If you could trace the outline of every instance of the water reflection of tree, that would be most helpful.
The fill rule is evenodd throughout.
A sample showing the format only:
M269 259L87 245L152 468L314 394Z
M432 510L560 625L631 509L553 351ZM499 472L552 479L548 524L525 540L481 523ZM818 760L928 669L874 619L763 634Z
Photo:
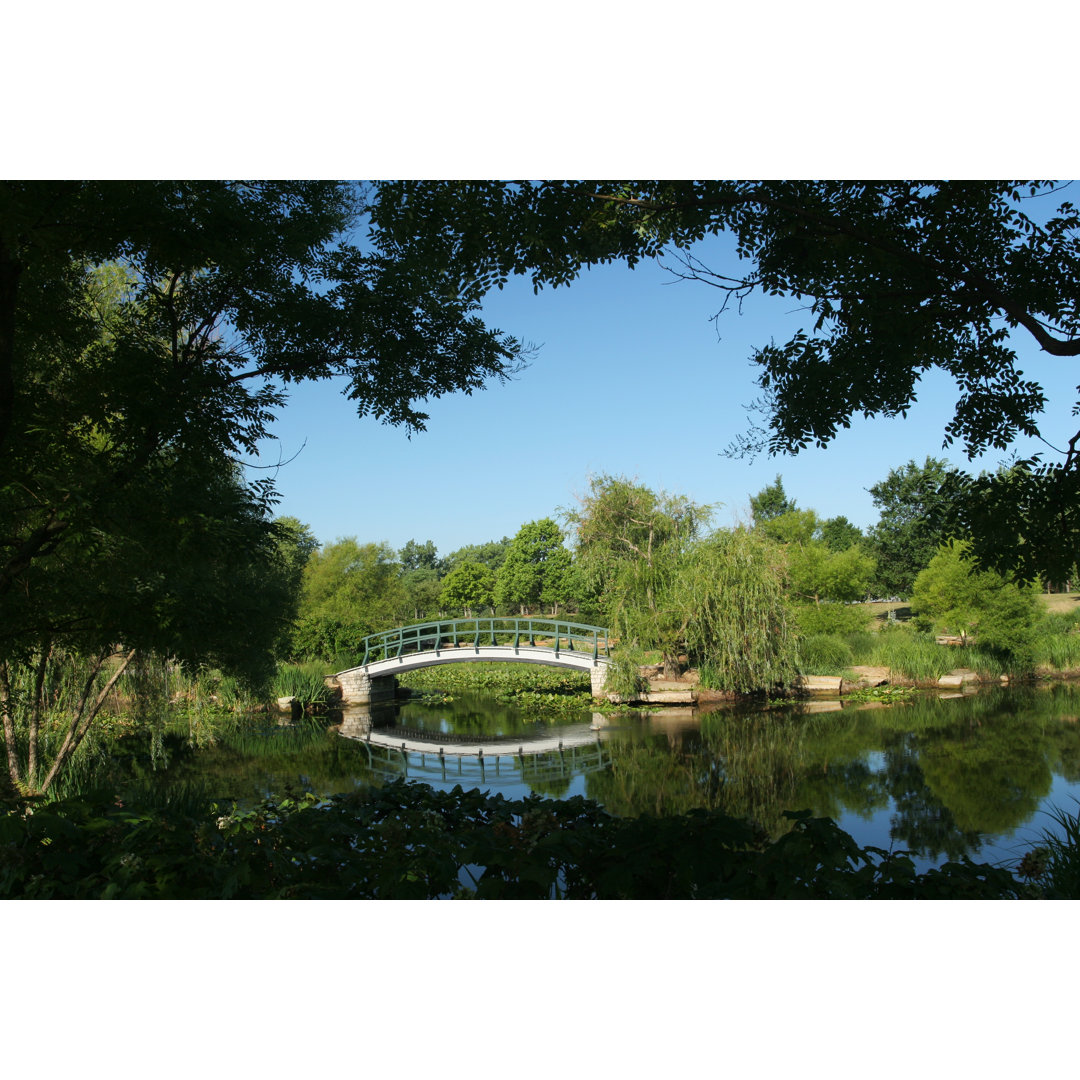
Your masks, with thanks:
M479 694L455 695L449 703L431 705L415 702L401 705L393 722L412 729L436 732L448 730L454 733L482 736L530 735L544 733L554 726L567 723L567 719L562 717L552 723L538 718ZM585 710L571 718L575 723L589 718L590 714Z
M217 726L210 741L197 747L184 733L183 725L175 725L155 740L148 734L126 736L123 755L115 745L110 756L82 780L88 787L103 786L120 793L130 787L143 792L157 791L159 799L166 800L170 791L203 790L209 798L260 799L270 794L281 795L286 788L323 794L343 793L354 789L358 781L375 782L364 747L357 741L339 737L324 718L307 718L284 728L265 715L235 719L227 717Z
M544 777L524 776L530 788L533 793L548 795L554 798L562 798L569 792L573 777L569 772L564 775L551 775Z
M1065 686L1052 693L1014 690L1007 694L982 694L951 702L928 698L909 706L864 711L850 710L810 715L793 709L743 714L728 712L702 716L699 732L611 740L612 768L587 778L587 792L618 815L681 813L700 806L759 821L774 838L791 827L782 810L808 809L817 816L839 817L848 812L867 818L893 804L889 835L896 845L933 859L977 852L984 835L1011 831L1030 818L1050 789L1053 769L1080 773L1080 724L1061 720L1080 713L1080 692ZM872 764L871 753L880 754L880 763Z
M715 788L719 785L712 775L714 763L702 757L699 738L685 737L673 743L666 734L631 740L613 740L605 744L611 755L609 768L589 774L585 779L587 796L600 802L612 813L622 816L681 814L698 807L713 808L716 804Z
M965 853L971 855L979 850L981 834L977 831L964 831L958 826L952 813L928 787L919 760L917 741L913 736L891 733L890 743L884 752L883 784L887 794L893 800L894 812L890 818L890 838L897 846L927 858L936 859L943 856L953 861Z

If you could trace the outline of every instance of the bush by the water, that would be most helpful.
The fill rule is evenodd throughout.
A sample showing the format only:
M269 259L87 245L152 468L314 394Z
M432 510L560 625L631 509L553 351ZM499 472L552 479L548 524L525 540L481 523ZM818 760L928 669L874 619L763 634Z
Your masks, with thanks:
M854 662L854 653L849 644L837 636L828 634L812 634L802 640L799 647L801 668L805 673L821 675L842 675Z
M274 698L294 697L303 705L326 705L331 701L332 693L325 682L327 672L326 665L318 660L301 663L279 663L276 676L271 689Z
M799 604L796 609L796 617L800 633L806 636L817 635L832 635L841 637L865 630L873 617L872 613L868 607L860 604L823 603L819 604Z

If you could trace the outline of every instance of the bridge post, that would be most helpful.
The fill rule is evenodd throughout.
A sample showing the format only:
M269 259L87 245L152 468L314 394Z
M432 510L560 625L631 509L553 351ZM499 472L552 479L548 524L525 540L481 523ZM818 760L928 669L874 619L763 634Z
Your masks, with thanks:
M358 668L351 671L340 673L337 678L341 689L342 703L346 705L359 705L391 700L396 696L397 685L396 678L392 675L377 676L373 677Z
M590 670L591 690L594 699L602 699L606 696L605 689L608 671L608 664L595 662Z

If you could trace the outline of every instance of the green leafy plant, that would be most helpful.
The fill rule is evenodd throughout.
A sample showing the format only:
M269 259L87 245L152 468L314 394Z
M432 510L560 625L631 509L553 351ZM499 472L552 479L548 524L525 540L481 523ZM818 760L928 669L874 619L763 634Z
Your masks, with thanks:
M138 804L99 794L39 806L32 815L14 809L0 816L0 898L91 898L303 898L656 899L799 899L1001 898L1025 895L1025 886L1007 870L961 860L920 875L907 854L860 846L832 821L802 812L786 814L792 828L773 843L752 823L715 811L697 810L671 817L615 818L579 795L559 802L534 796L516 801L457 788L447 793L399 780L383 788L327 798L287 795L245 811L230 803L200 802L196 792L170 803Z

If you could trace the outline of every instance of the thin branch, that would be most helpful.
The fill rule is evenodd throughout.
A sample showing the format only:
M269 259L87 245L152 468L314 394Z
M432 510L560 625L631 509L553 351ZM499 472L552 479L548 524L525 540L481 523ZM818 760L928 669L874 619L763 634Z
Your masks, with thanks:
M646 200L592 193L591 197L604 201L634 206L659 212L663 211L705 209L753 204L778 210L810 224L820 230L850 237L867 246L972 288L976 294L1004 312L1008 317L1029 331L1044 351L1054 356L1069 357L1080 355L1080 339L1061 340L1048 333L1037 318L1003 292L984 275L973 269L955 269L905 246L866 232L844 219L829 216L772 198L758 189L753 192L716 198L661 204Z

